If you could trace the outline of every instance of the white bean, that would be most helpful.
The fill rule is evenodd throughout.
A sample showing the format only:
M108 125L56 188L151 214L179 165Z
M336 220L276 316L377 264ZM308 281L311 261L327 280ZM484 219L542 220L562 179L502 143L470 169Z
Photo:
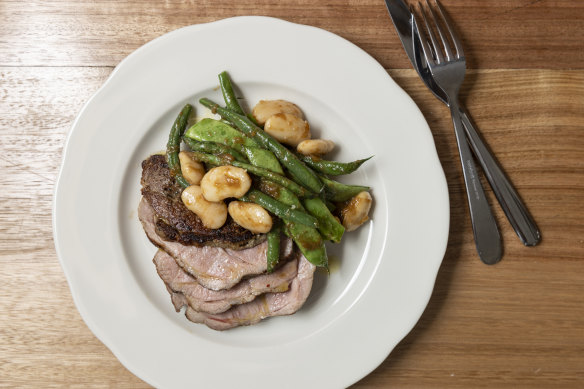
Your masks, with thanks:
M280 142L286 144L296 147L301 142L310 138L310 128L308 122L294 115L286 113L278 113L268 118L264 126L264 130Z
M254 233L266 233L271 230L273 222L269 213L261 206L256 204L239 201L233 201L229 203L228 210L229 214L238 225Z
M335 145L334 141L322 139L309 139L303 141L298 144L297 149L298 152L305 155L321 155L326 154L330 152L334 149Z
M366 221L369 219L368 214L370 210L372 202L372 198L369 192L363 191L353 197L341 211L342 223L346 230L347 231L352 231L356 229Z
M201 187L197 185L191 185L183 190L181 197L183 204L200 218L204 226L211 229L216 229L222 227L227 218L227 207L224 202L209 202L204 198Z
M181 151L179 154L179 158L181 170L183 176L190 185L199 185L202 178L205 174L205 168L203 164L197 161L192 158L192 153L187 151Z
M220 166L211 169L205 174L201 181L201 189L206 200L211 201L219 201L231 197L241 197L250 189L252 181L246 170L232 166Z
M281 113L286 113L294 115L300 118L303 118L303 115L300 109L294 104L290 102L283 100L260 100L252 110L252 114L256 120L259 124L264 125L268 118L276 114Z

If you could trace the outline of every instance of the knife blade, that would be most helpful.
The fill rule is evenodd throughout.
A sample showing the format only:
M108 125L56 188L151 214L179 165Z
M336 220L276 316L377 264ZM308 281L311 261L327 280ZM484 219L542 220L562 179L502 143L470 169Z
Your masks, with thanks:
M401 0L385 0L385 3L391 18L406 53L413 65L414 52L413 41L413 24L414 22L413 15L406 4Z
M435 84L427 66L426 62L422 59L421 54L419 36L415 25L414 16L410 9L403 0L385 0L385 3L395 28L397 32L403 47L413 67L418 73L420 77L434 95L446 105L446 97L441 89Z

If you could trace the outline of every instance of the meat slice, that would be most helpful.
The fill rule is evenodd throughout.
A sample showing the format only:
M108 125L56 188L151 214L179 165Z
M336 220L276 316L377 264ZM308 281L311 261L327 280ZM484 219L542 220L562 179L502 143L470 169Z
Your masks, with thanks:
M298 263L297 258L292 259L272 273L261 275L243 280L230 289L215 291L206 288L201 285L189 274L182 269L170 255L159 249L153 260L159 275L171 291L182 293L185 298L182 305L178 306L173 303L178 311L185 304L198 311L210 313L220 313L225 311L233 305L245 303L252 300L258 295L269 292L282 292L288 290L290 282L297 275Z
M267 270L266 256L267 242L262 243L254 247L242 250L205 246L187 246L177 242L163 240L156 232L156 215L153 209L146 200L142 199L138 208L138 215L146 234L153 244L164 250L175 259L179 266L194 277L203 286L208 289L217 290L229 289L238 283L242 278L263 273ZM293 253L293 243L288 238L282 241L280 257L283 262Z
M209 327L216 330L226 330L234 327L254 324L267 317L276 316L289 315L294 313L303 305L307 298L312 287L315 266L309 263L304 256L301 256L298 265L298 274L291 282L289 290L285 292L275 293L267 293L259 296L250 302L243 304L234 306L230 309L222 313L214 314L199 312L190 307L187 307L186 314L187 318L196 323L203 323ZM172 296L173 299L179 299L181 296Z
M166 288L169 293L171 297L171 301L173 305L175 308L176 312L180 312L181 308L188 305L188 301L186 297L182 293L173 291L168 284L165 283Z
M226 223L218 229L209 229L204 226L198 216L186 208L182 202L181 197L182 187L172 178L164 155L153 155L142 162L142 172L141 181L143 198L147 201L154 210L156 216L155 220L156 232L163 239L169 241L175 241L185 245L213 246L237 249L252 247L265 240L265 234L255 234L234 222L232 218L228 216Z

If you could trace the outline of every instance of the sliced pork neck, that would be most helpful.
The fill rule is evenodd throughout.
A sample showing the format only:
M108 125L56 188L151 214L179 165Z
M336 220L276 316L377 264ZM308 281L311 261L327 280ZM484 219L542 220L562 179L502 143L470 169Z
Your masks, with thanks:
M226 330L234 327L254 324L267 317L289 315L294 313L302 307L308 296L312 287L315 266L309 263L303 255L298 262L298 271L297 275L290 284L289 290L285 292L275 293L267 293L259 296L250 302L234 306L225 312L217 314L211 314L197 311L191 307L187 307L186 314L187 318L196 323L202 323L215 330ZM173 301L182 299L180 295L175 296L171 295Z
M292 259L272 273L260 275L243 280L231 288L219 291L208 289L199 284L196 279L182 269L170 255L159 249L153 260L159 275L172 292L182 293L185 298L178 307L173 300L176 310L187 304L195 310L214 314L224 312L233 305L242 304L251 301L258 295L269 292L282 292L288 290L290 282L297 275L298 263L297 257Z

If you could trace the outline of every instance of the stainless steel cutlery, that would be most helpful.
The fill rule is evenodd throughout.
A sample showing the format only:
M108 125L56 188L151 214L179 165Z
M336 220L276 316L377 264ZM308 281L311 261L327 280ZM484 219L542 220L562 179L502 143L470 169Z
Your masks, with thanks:
M473 230L480 258L486 263L495 263L501 258L501 245L498 231L483 193L471 155L466 153L468 142L504 212L520 239L527 246L535 246L541 238L539 230L532 217L498 163L471 122L465 109L458 101L457 94L465 72L464 57L461 43L438 2L432 7L426 2L425 7L418 7L420 15L428 15L425 22L417 23L415 15L403 0L386 0L386 5L404 48L412 64L424 82L437 98L449 106L453 116L461 158L473 224ZM454 48L450 47L449 40L454 44Z

